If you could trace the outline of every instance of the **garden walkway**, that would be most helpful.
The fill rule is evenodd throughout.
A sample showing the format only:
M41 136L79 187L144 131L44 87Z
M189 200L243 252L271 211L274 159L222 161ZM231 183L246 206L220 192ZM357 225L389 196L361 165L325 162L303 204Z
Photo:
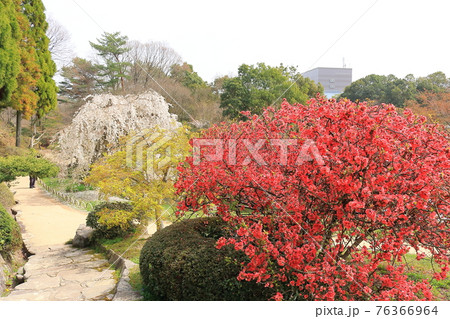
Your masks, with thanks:
M38 186L32 190L28 186L28 178L19 178L17 184L12 186L12 190L16 192L14 199L20 203L13 208L21 212L16 217L24 229L23 235L25 243L29 251L34 254L29 259L24 268L25 283L16 286L10 295L0 300L68 300L72 301L83 300L111 300L116 286L116 279L114 279L114 270L109 269L109 263L102 256L87 249L77 249L65 244L69 240L73 238L79 225L85 223L87 213L64 205L52 198Z

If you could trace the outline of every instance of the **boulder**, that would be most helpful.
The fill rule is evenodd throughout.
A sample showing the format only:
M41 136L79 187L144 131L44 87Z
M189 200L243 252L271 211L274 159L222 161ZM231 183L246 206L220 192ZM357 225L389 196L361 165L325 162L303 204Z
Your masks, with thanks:
M83 224L81 224L78 228L76 232L76 234L73 240L72 244L74 247L83 248L87 247L91 244L93 235L94 233L94 229L90 227Z

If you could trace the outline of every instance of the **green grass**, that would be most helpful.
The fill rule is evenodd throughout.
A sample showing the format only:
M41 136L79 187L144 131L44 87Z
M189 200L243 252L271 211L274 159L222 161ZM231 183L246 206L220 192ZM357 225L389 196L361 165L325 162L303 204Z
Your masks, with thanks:
M110 249L121 255L125 258L134 262L137 264L139 263L140 252L147 240L146 238L140 238L142 233L145 230L139 230L134 233L128 235L123 238L119 237L114 239L110 239L106 240L107 239L100 240L100 244L102 244L105 248Z
M59 192L63 192L67 193L74 192L78 192L90 190L95 190L92 186L81 183L68 178L43 178L42 180L44 184L53 189ZM100 200L89 201L83 200L79 200L86 203L86 211L91 212L95 206L100 204L103 202Z
M49 187L58 191L63 192L78 192L90 190L94 190L94 188L79 181L76 181L72 179L66 178L43 178L42 181Z
M142 279L140 274L139 265L139 259L141 250L148 238L139 238L144 230L141 230L134 233L124 237L125 238L120 237L112 239L106 239L100 240L100 244L107 249L111 249L123 257L133 262L137 265L131 269L129 275L130 280L130 284L134 290L141 294L143 293L143 286Z
M67 186L66 185L65 191L68 192L80 192L94 190L94 189L92 186L81 183L73 183Z
M129 276L130 281L129 282L133 289L138 292L139 292L142 296L144 287L138 264L134 268L130 269Z
M64 191L66 187L70 185L72 182L72 180L70 179L56 178L44 178L41 180L45 183L44 184L51 188L56 190L57 191Z
M443 280L437 280L433 278L434 271L439 272L440 268L431 258L424 258L420 260L416 260L416 255L412 254L406 254L404 257L404 262L406 266L405 272L409 279L415 281L429 280L428 281L432 287L432 292L437 300L450 300L450 277Z
M98 200L96 201L85 201L85 202L87 206L86 210L89 212L91 212L96 208L94 207L100 204L103 203L102 201Z

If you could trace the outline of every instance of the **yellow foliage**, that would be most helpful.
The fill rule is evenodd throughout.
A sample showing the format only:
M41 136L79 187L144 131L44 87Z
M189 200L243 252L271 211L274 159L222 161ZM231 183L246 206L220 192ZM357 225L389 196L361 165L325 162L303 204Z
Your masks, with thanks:
M85 182L99 188L102 194L109 196L117 196L130 201L137 216L152 217L159 221L163 202L168 199L173 199L174 193L174 184L177 165L185 159L190 150L189 140L193 135L185 125L171 130L166 130L156 127L137 134L129 135L121 140L119 148L103 157L91 167L91 171Z
M135 217L135 213L130 211L122 210L113 210L105 208L97 212L98 218L99 216L98 223L106 227L108 230L118 226L122 231L126 231L130 228L130 223Z

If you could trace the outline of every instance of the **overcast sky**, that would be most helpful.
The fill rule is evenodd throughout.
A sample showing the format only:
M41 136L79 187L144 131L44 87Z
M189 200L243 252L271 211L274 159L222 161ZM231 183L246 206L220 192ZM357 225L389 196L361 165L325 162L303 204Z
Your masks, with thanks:
M353 81L372 73L402 77L410 73L416 76L425 76L436 71L443 71L450 78L450 45L449 41L450 21L449 16L450 2L446 0L321 0L295 1L275 0L267 1L157 0L43 0L49 15L65 27L70 33L76 55L87 58L94 56L88 41L96 41L102 33L119 31L133 40L148 41L163 41L181 55L183 60L193 65L195 71L206 81L212 81L215 77L225 75L236 75L238 66L243 63L250 64L261 62L274 66L280 64L297 66L299 71L303 72L316 67L342 67L344 63L353 69Z

